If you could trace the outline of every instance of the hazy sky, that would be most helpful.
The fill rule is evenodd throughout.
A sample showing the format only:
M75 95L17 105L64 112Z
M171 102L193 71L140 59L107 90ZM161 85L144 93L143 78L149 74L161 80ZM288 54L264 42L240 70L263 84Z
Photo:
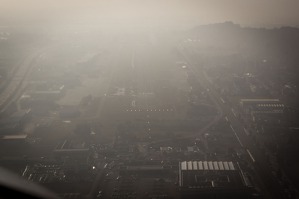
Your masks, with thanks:
M228 21L232 21L247 26L273 26L288 25L299 26L299 0L0 0L0 21L28 22L31 21L64 22L68 22L72 21L79 22L120 23L129 24L166 24L183 23L202 24Z

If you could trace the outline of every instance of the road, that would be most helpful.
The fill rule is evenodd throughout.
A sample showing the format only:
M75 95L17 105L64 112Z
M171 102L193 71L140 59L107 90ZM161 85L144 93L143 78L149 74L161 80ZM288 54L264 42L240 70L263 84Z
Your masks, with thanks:
M91 188L89 194L84 198L88 199L91 199L96 198L97 195L100 187L103 186L104 180L106 175L108 171L108 169L104 166L103 168L99 169L98 173L97 174L93 184Z
M136 54L135 50L138 51L133 47L126 47L127 51L123 51L126 46L121 45L118 50L115 51L113 56L112 65L110 76L110 81L107 87L107 94L109 89L111 88L116 79L125 79L125 85L122 85L128 89L136 87L136 93L147 93L154 92L152 82L153 69L150 62L149 64L145 59L149 59L148 55L140 52ZM138 108L137 105L146 110L156 109L159 110L159 104L155 104L157 101L150 101L145 95L144 98L133 96L130 99L129 107ZM221 119L223 115L222 110L219 105L217 101L212 98L213 104L217 107L218 113L211 121L192 135L185 136L178 139L184 139L190 137L198 137L198 135L202 135L212 126ZM105 174L108 172L105 168L98 171L97 176L89 193L87 198L94 198L96 195L103 182ZM106 116L101 110L105 107L111 98L108 94L103 98L100 104L97 117L99 119ZM151 113L150 111L142 116L144 119L144 124L150 135L151 123ZM146 148L148 145L162 143L173 140L173 138L161 139L163 140L154 141L142 146ZM137 56L143 55L144 57L141 58ZM128 71L127 73L123 73L122 71ZM160 66L154 66L158 68ZM125 103L123 100L121 103Z
M0 95L0 110L1 116L10 105L20 97L27 85L26 81L28 77L30 74L30 72L37 62L39 58L42 58L42 55L46 48L41 49L32 50L34 51L28 56L27 56L16 71L14 75Z
M182 139L193 138L198 137L202 139L200 140L205 140L203 137L204 133L208 130L221 119L222 119L223 115L223 112L221 107L219 101L214 98L212 93L215 91L211 91L213 92L207 92L207 93L212 101L213 107L217 109L217 113L214 117L213 119L200 129L196 131L192 134L185 135L176 139ZM210 87L204 79L205 79L203 74L194 67L192 63L191 65L192 59L191 61L187 55L186 55L184 51L181 51L181 53L184 57L186 61L186 62L190 62L189 64L190 68L189 68L192 72L197 78L196 79L201 86L205 88L209 88ZM144 147L147 147L154 144L158 144L167 142L172 141L173 141L173 138L168 138L164 139L156 140L144 145ZM207 144L205 141L204 144L207 148Z
M209 96L217 106L217 108L227 119L230 123L230 127L236 138L241 147L247 152L248 157L252 162L256 171L262 179L263 183L268 191L267 192L266 198L279 199L283 199L283 192L282 188L272 174L268 164L265 156L255 145L251 137L247 133L244 129L246 129L244 125L237 116L235 110L229 104L224 102L223 98L221 96L214 88L210 81L206 77L203 72L203 69L199 67L194 67L199 65L195 61L191 59L192 55L196 55L190 48L182 46L178 47L182 53L189 63L192 69L198 76L200 82L203 86L209 90Z

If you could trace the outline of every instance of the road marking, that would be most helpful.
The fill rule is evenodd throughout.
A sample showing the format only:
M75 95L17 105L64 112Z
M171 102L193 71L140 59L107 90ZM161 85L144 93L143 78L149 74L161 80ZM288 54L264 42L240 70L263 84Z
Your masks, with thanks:
M255 160L253 156L249 150L250 149L246 149L246 150L250 157L253 162L255 162Z
M228 123L229 121L229 120L227 116L225 116L225 119Z
M221 96L220 99L222 102L222 103L226 103L225 102Z
M239 143L242 147L244 147L241 141L235 131L233 127L230 125L230 127L234 133Z
M235 131L231 125L230 124L230 128L231 128L234 133Z
M233 108L231 108L231 110L234 116L237 117L237 116Z

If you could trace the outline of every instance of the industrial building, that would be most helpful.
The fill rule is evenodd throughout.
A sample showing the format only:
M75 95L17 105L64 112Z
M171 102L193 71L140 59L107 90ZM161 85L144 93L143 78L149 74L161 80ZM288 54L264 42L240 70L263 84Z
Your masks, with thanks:
M238 165L232 162L222 161L184 161L179 163L179 183L181 198L214 198L251 198L252 188L252 184L250 181L239 167Z
M283 113L283 109L285 108L284 104L281 103L279 99L240 99L240 105L244 112L248 114L257 114L262 113L260 114L269 113Z

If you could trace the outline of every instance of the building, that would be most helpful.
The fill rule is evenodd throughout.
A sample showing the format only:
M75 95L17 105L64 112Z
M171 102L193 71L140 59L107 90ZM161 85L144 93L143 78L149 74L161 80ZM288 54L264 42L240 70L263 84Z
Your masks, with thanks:
M61 86L56 88L50 88L43 90L36 90L32 91L29 93L32 98L39 99L49 99L54 100L58 99L64 94L66 90L64 85Z
M240 99L240 105L244 112L248 114L255 113L255 114L260 113L283 113L283 110L285 106L281 103L279 99Z
M24 140L28 137L27 136L26 134L22 134L18 135L5 135L0 139L5 140Z
M89 147L87 147L85 142L81 142L73 140L70 140L66 139L58 145L54 151L54 153L58 156L66 156L83 157L87 157L90 152L90 151Z
M240 106L244 113L245 113L245 117L251 118L252 121L262 121L260 120L274 121L274 123L276 123L283 118L280 116L284 113L285 109L285 104L281 103L279 99L241 99L240 102Z
M252 188L251 182L249 180L244 174L242 170L240 170L239 166L232 162L222 161L184 161L179 163L179 183L181 198L214 198L212 199L221 198L251 198Z
M19 134L15 135L7 135L1 136L0 141L1 139L1 143L3 146L6 142L8 146L11 145L15 144L17 146L19 144L24 144L27 138L27 135L25 134Z
M12 134L10 135L6 135L0 136L0 156L3 155L8 156L11 154L15 154L20 152L28 147L27 136L28 135L22 134Z

